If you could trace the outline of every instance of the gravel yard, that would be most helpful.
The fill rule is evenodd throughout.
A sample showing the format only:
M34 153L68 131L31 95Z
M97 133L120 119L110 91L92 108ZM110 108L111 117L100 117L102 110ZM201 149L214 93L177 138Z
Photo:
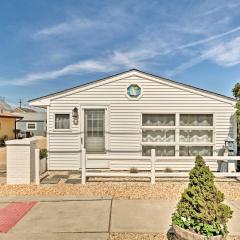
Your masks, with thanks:
M135 181L121 182L111 179L103 182L101 181L94 181L90 180L86 185L76 184L66 184L61 181L57 184L42 184L38 186L32 184L30 185L12 185L0 184L0 196L13 195L72 195L95 196L111 196L116 199L174 199L178 198L183 191L187 184L187 180L179 179L164 179L160 180L154 185L152 185L148 182L139 182ZM235 180L222 180L218 180L216 183L218 187L225 195L227 199L240 199L240 182Z
M143 234L137 233L111 233L109 240L145 240L178 240L173 236L175 235L169 234L170 235L162 234L157 234L151 233L153 234L141 233ZM240 240L240 236L228 236L227 239L230 240Z
M137 233L111 233L110 236L110 240L144 240L175 240L174 236L172 235L160 234L154 234L141 233L143 234Z

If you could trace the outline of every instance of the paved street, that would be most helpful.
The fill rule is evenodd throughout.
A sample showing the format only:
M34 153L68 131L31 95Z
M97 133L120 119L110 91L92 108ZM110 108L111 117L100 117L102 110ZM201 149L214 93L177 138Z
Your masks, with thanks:
M6 234L0 233L0 239L19 240L20 238L26 240L57 239L62 240L66 239L99 240L107 240L110 232L147 232L166 233L170 228L171 216L177 201L161 200L113 200L110 198L81 198L75 197L34 197L2 198L0 202L0 208L4 207L8 202L17 201L23 201L38 200L39 202ZM234 215L229 224L230 235L240 235L240 229L239 225L240 217L240 201L227 201L234 211Z

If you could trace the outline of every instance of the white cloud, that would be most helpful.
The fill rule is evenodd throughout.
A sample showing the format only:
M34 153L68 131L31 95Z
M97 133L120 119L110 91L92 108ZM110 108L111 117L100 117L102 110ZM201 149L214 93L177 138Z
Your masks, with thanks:
M221 66L227 67L231 67L240 63L240 37L236 37L236 38L228 42L223 43L225 42L220 43L214 47L206 51L205 54L207 58Z
M208 49L207 50L203 50L201 54L200 55L193 58L178 66L173 70L170 71L166 74L170 77L178 74L194 66L203 61L208 60L213 62L223 67L232 67L236 65L240 64L240 37L236 37L228 42L223 42L223 41L217 44L213 47L208 47Z
M146 66L150 60L155 58L158 55L165 55L177 50L181 50L209 43L222 38L235 32L240 31L240 27L236 27L228 31L197 41L182 45L166 51L161 51L164 47L168 48L162 42L152 46L147 44L144 49L144 45L135 46L135 49L127 51L115 51L110 55L104 58L100 58L95 60L88 60L77 62L55 70L28 74L23 77L6 81L1 81L0 85L25 85L34 83L43 80L49 80L58 78L69 75L78 74L82 74L92 72L111 72L126 68L141 68ZM240 62L240 37L226 43L223 42L213 48L209 48L196 57L193 58L177 67L173 70L169 71L167 75L172 76L184 71L189 68L207 59L208 59L222 66L226 67L235 65Z
M181 64L174 69L167 72L166 75L169 77L171 77L185 71L186 70L203 61L207 58L206 57L205 55L202 55L195 57L187 61L182 64Z
M81 29L85 29L93 26L99 23L86 19L74 19L74 20L61 23L48 27L41 29L38 31L34 33L34 37L49 36L54 36L62 34L65 34L73 31L77 31Z
M10 79L6 81L2 81L1 80L0 85L13 85L22 86L35 83L35 82L54 79L69 75L78 74L80 74L92 72L110 72L114 70L114 66L106 62L102 61L92 61L88 60L90 61L82 61L72 64L66 66L62 68L56 70L43 72L33 73L28 74L25 76L21 78L14 79Z
M239 26L237 27L236 27L232 29L222 33L211 36L207 38L202 39L197 41L189 42L191 43L184 44L175 48L178 50L183 50L183 49L197 46L205 44L224 37L237 32L240 31L240 26Z

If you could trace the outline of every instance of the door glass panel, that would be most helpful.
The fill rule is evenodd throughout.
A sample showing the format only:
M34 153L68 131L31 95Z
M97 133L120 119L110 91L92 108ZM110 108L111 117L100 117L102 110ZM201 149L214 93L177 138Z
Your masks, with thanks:
M105 110L103 109L89 109L85 110L85 143L85 147L87 152L104 152L105 150L105 128L104 124L105 120Z

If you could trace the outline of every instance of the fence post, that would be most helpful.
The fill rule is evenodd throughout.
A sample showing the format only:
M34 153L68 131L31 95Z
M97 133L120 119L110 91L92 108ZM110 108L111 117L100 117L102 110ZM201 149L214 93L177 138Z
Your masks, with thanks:
M36 185L40 185L40 151L39 149L35 149L35 181Z
M81 181L82 179L81 183L83 184L86 184L86 150L83 146L82 150L81 159L81 170L82 168L81 173Z
M228 168L228 172L236 172L236 162L233 160L228 160L227 163L228 167L226 168Z
M155 149L151 149L151 184L155 184L155 169L156 155Z

